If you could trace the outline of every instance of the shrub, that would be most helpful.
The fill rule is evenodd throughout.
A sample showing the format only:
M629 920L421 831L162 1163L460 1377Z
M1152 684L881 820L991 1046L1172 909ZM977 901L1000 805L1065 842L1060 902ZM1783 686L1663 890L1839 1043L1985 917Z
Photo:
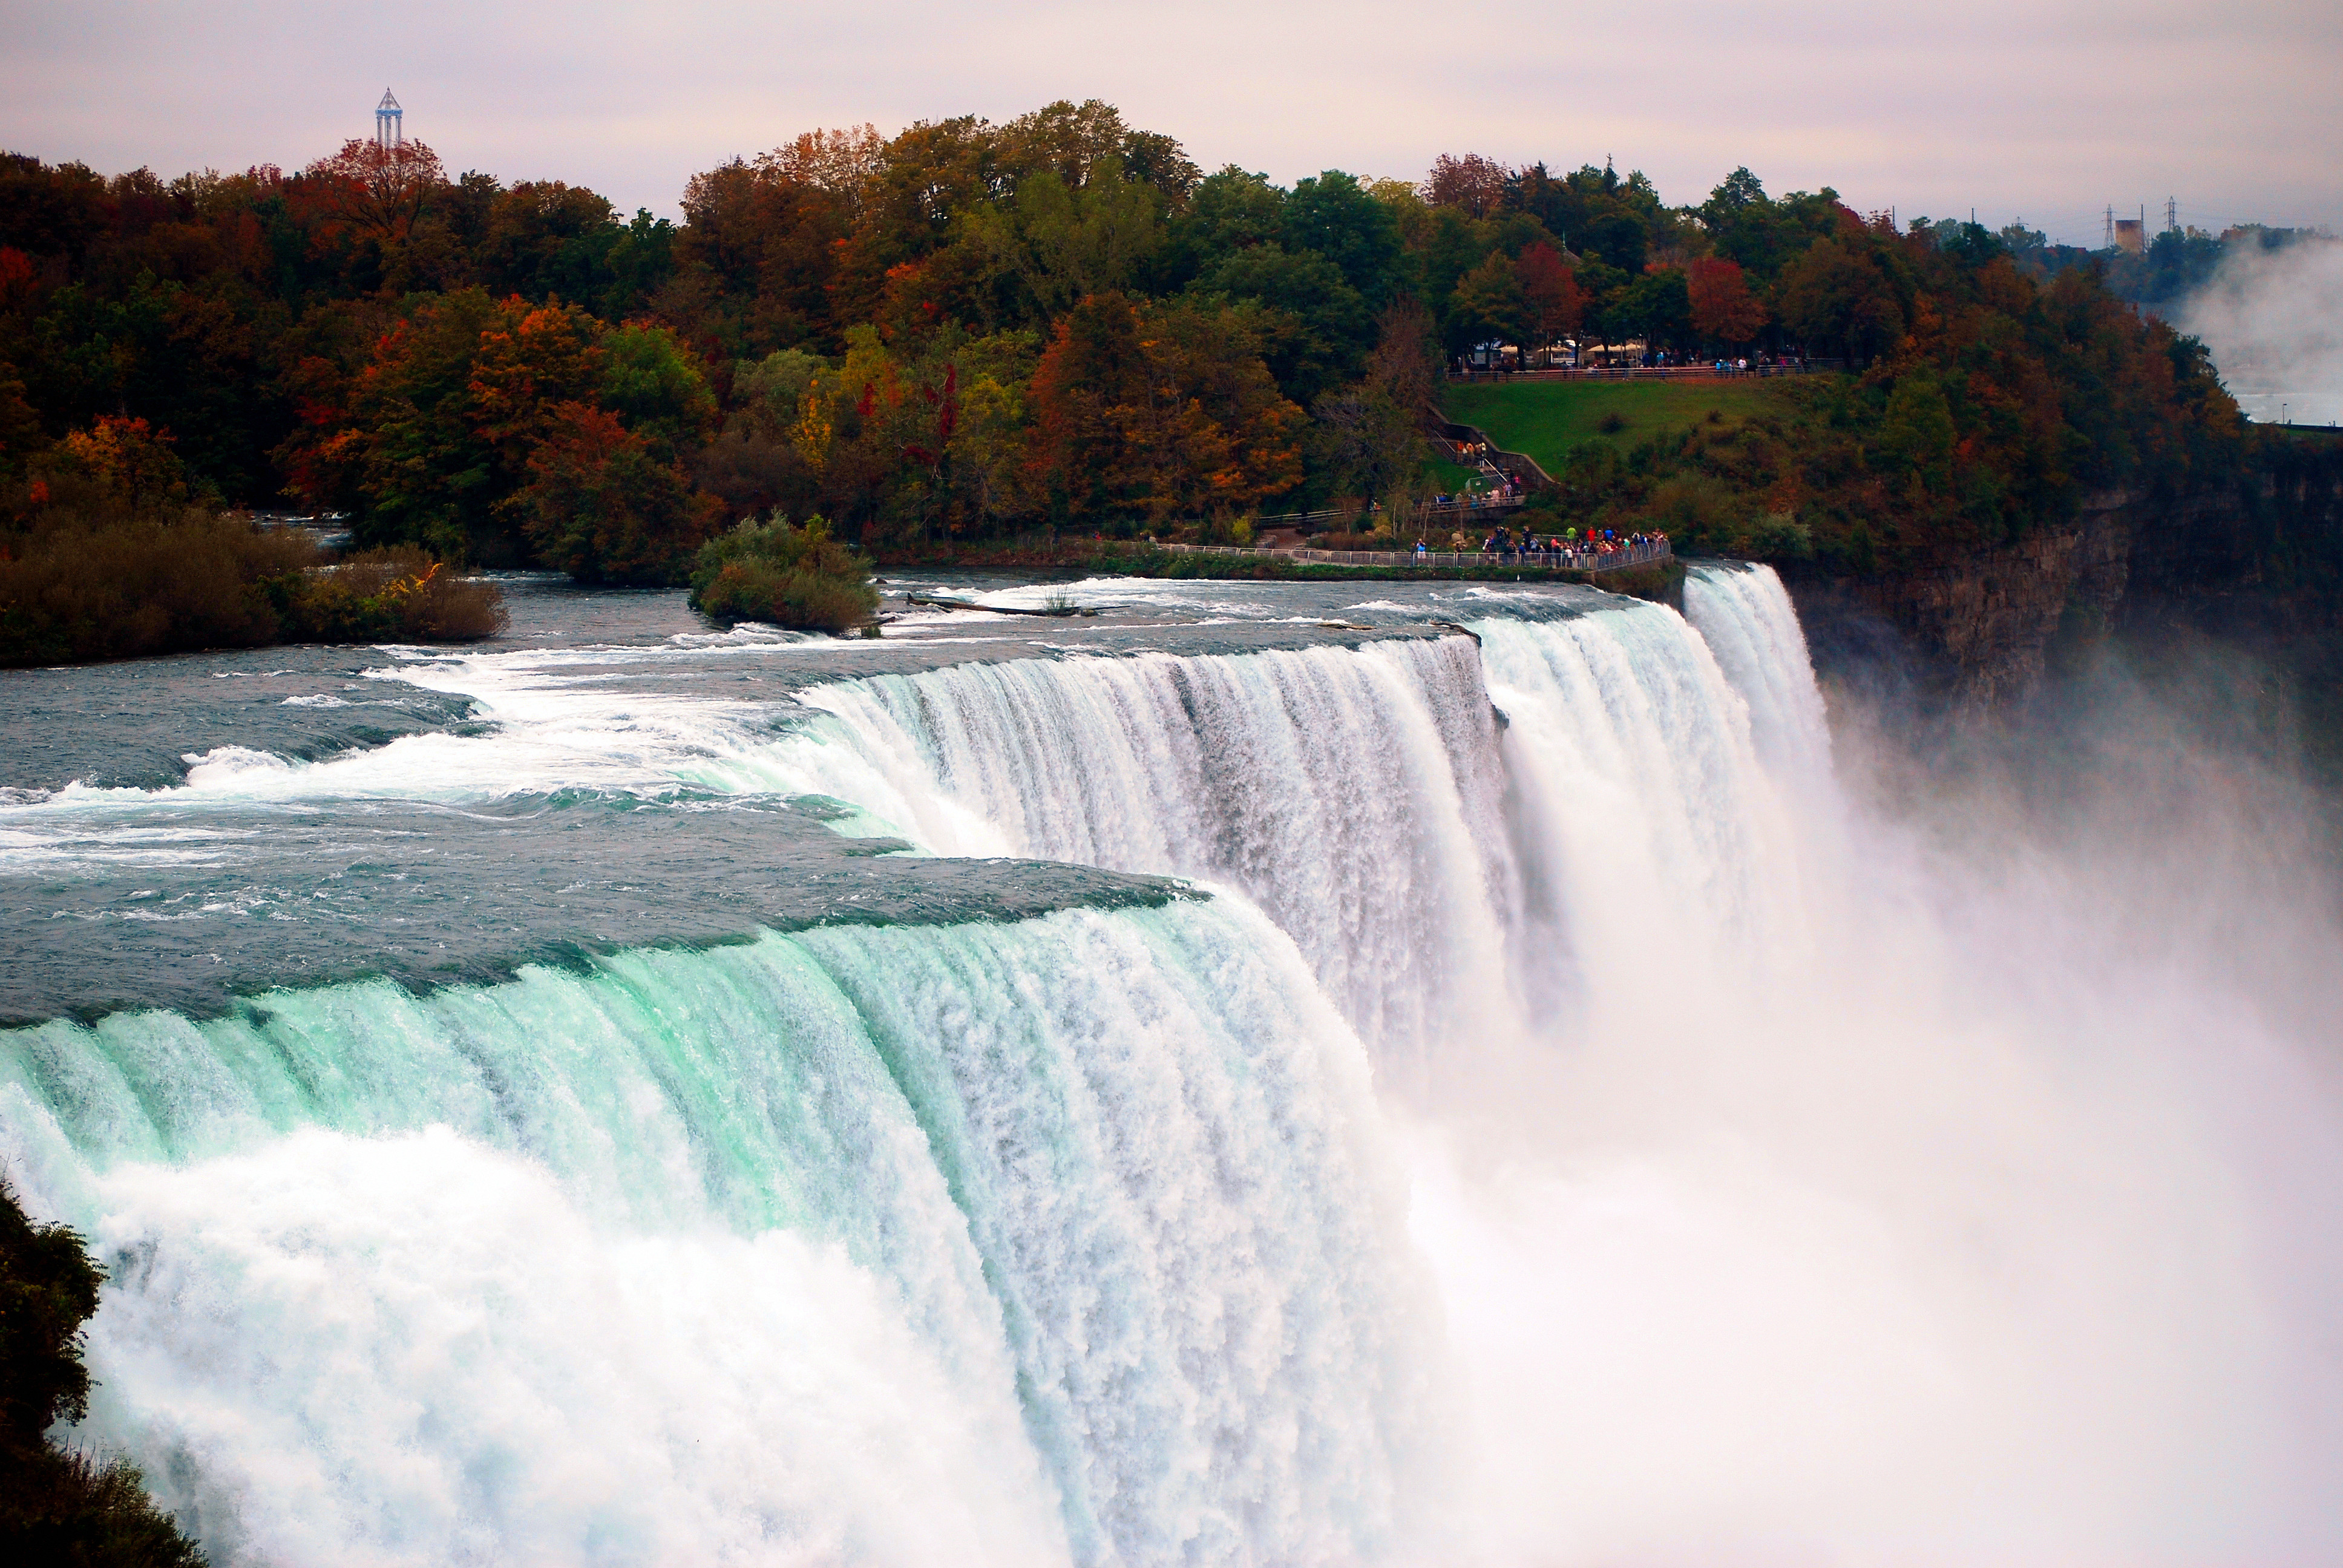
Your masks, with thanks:
M209 647L255 647L280 640L283 627L267 585L292 580L317 559L317 548L306 536L256 528L248 520L180 503L141 510L123 493L77 475L34 479L0 504L0 666L124 657Z
M879 598L865 558L831 538L827 521L817 516L796 527L778 510L765 522L751 518L701 546L690 579L692 607L721 624L754 621L791 628L841 633L857 627L873 625Z
M259 528L246 518L178 502L141 508L126 490L66 470L34 479L0 497L0 667L118 658L208 648L265 646L296 638L331 640L459 640L493 635L504 624L501 596L492 584L460 578L412 547L362 556L336 567L323 567L317 545L305 533Z
M417 642L476 640L501 632L508 619L500 593L492 583L462 577L417 546L399 546L366 552L308 573L281 589L288 632L303 639L335 642L400 640Z
M1674 475L1654 487L1645 517L1633 526L1654 528L1686 548L1696 550L1745 550L1753 508L1747 497L1724 481L1698 472Z

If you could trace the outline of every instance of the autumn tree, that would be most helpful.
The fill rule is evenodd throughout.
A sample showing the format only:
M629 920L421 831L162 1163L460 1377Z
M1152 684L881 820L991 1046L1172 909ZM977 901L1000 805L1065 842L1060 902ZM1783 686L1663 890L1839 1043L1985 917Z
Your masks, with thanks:
M1249 509L1300 481L1302 411L1282 397L1233 313L1199 302L1159 307L1145 317L1122 295L1104 295L1083 300L1062 319L1032 378L1033 432L1028 462L1036 487L1071 520L1135 514L1154 521Z
M850 219L860 214L864 196L877 179L885 161L885 143L871 124L855 127L813 130L800 134L789 143L759 156L757 169L779 182L824 191L840 200Z
M1738 263L1717 257L1701 257L1687 263L1685 270L1693 329L1704 337L1730 346L1741 345L1754 338L1768 319L1767 311L1750 288Z
M1554 246L1539 240L1525 247L1515 259L1514 269L1522 287L1524 317L1531 340L1544 352L1555 336L1575 333L1581 323L1584 302L1574 276Z
M1474 152L1460 156L1443 154L1436 158L1421 188L1424 199L1433 206L1454 207L1477 219L1493 215L1503 202L1510 172L1498 162Z
M672 461L661 461L649 444L606 410L570 400L546 408L527 459L529 480L507 504L521 524L537 560L587 583L662 584L679 581L716 522L713 498L695 495L688 479Z
M1421 419L1433 413L1442 368L1435 324L1420 301L1410 296L1394 300L1377 319L1377 342L1368 365L1368 379L1383 389L1397 405Z
M426 144L416 140L387 146L375 141L352 139L336 154L310 164L302 173L309 198L320 214L319 236L328 240L347 236L389 245L407 241L429 196L447 183L440 159Z
M185 505L189 499L188 475L174 449L175 439L169 431L154 429L145 418L100 416L87 430L68 432L57 448L58 459L121 498L133 511L142 513Z
M496 447L526 452L541 440L550 422L569 417L554 412L558 407L595 399L602 386L607 356L600 344L603 325L578 308L556 303L531 308L510 299L501 303L473 345L470 417L477 433Z
M699 332L728 343L728 353L761 352L831 338L836 325L831 288L852 223L852 204L846 195L795 176L788 160L769 156L753 163L738 158L689 178L681 199L687 223L674 239L679 305L685 304Z

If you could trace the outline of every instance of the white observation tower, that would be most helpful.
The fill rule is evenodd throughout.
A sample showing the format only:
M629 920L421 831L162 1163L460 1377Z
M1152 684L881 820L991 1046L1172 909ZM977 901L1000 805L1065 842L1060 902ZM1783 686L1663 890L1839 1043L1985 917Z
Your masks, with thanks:
M403 109L387 87L376 111L377 126L376 140L378 146L387 150L403 146Z

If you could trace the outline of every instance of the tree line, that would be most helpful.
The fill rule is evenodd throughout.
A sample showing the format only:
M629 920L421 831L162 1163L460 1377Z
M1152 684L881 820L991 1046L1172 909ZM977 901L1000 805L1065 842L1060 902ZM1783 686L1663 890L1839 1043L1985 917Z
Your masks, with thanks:
M1421 487L1442 367L1481 343L1539 346L1564 335L1689 354L1800 349L1878 367L1847 419L1887 421L1900 357L1981 310L1997 325L1959 328L1962 348L1895 407L1921 468L1956 457L1972 416L2000 447L2066 477L2094 426L2070 372L2121 381L2160 355L2168 384L2194 374L2186 352L2091 308L2054 310L1998 236L1969 225L1894 229L1821 191L1774 196L1741 168L1694 206L1667 206L1644 175L1443 155L1419 182L1327 171L1286 186L1233 166L1205 175L1175 142L1096 102L1055 104L1001 125L961 116L882 136L872 126L820 131L690 176L678 226L564 183L450 175L428 147L355 142L303 167L161 177L0 156L0 485L73 467L67 437L135 420L213 498L348 513L361 546L417 545L446 559L552 566L589 582L679 581L699 544L746 516L823 516L841 536L878 548L1050 528L1123 534L1343 499L1405 500ZM2187 408L2150 390L2122 417L2172 425Z

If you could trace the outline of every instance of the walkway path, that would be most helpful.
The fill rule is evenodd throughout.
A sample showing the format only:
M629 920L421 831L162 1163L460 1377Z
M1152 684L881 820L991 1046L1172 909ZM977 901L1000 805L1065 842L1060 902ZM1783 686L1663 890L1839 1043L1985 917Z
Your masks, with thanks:
M1154 547L1169 552L1252 558L1278 558L1337 565L1441 568L1494 567L1596 573L1654 564L1673 559L1672 548L1664 538L1644 544L1623 543L1609 552L1584 549L1552 551L1448 551L1444 550L1337 551L1306 548L1164 544Z

